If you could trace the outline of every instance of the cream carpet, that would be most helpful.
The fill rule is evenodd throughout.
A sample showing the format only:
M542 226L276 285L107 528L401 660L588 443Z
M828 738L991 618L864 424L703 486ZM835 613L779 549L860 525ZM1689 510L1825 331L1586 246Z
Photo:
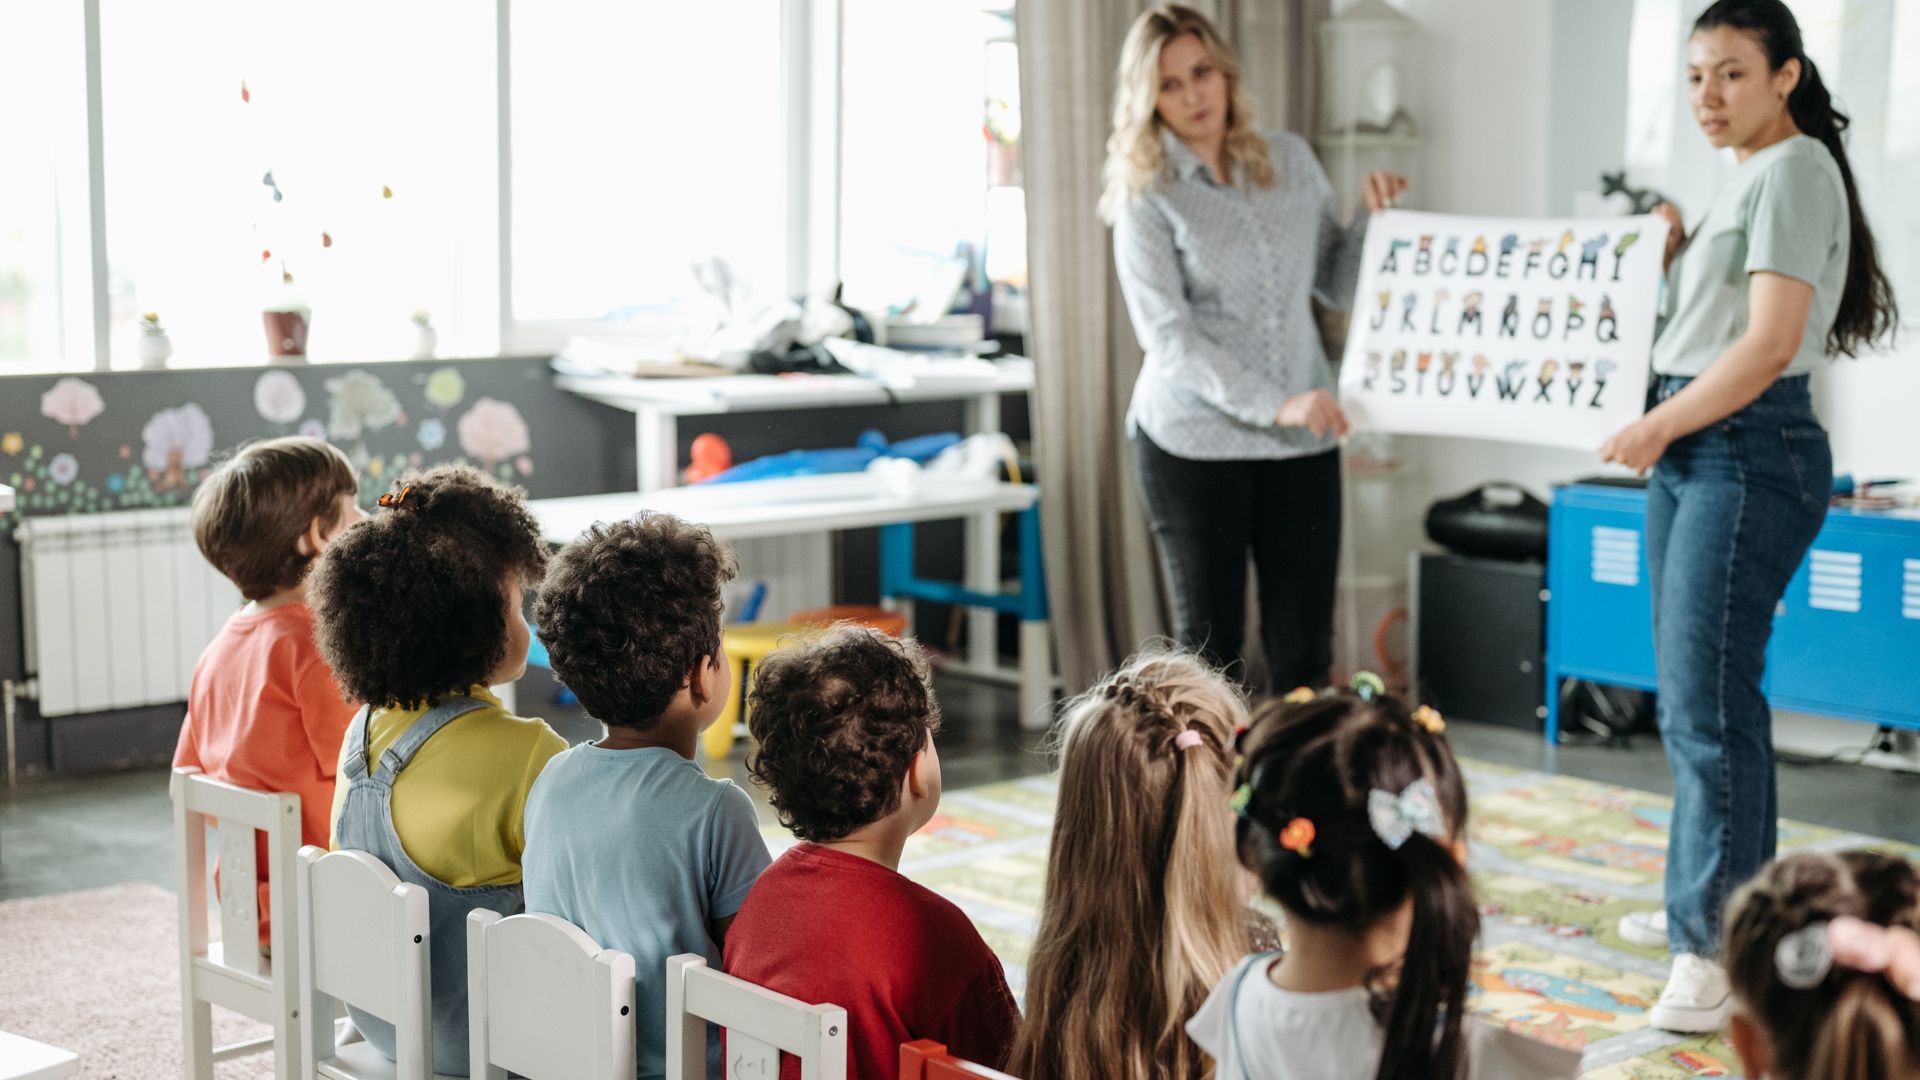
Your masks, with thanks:
M182 1076L178 927L174 894L151 884L140 883L0 903L0 1029L76 1052L80 1057L80 1076L97 1080L158 1080ZM217 1008L213 1010L215 1043L225 1044L266 1034L265 1027ZM271 1055L263 1054L221 1063L215 1068L218 1080L252 1080L272 1077Z

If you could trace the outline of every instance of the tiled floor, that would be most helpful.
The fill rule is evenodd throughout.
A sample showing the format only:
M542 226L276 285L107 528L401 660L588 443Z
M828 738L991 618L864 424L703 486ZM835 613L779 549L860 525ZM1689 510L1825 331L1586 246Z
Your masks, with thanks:
M132 881L148 881L172 888L171 811L163 767L115 773L24 782L17 793L0 801L0 899L41 895ZM951 791L1049 770L1038 734L1017 729L1015 691L956 678L938 680L945 721L940 743L945 787ZM1780 771L1781 815L1806 822L1920 844L1920 818L1911 811L1920 795L1920 777L1860 766L1783 764ZM1661 793L1670 793L1669 775L1657 740L1640 736L1629 748L1544 747L1538 737L1516 729L1454 721L1448 731L1458 754L1488 762L1554 772ZM598 726L577 712L534 704L550 700L550 688L530 680L521 687L524 711L546 716L569 740L598 737ZM725 768L755 795L737 752Z

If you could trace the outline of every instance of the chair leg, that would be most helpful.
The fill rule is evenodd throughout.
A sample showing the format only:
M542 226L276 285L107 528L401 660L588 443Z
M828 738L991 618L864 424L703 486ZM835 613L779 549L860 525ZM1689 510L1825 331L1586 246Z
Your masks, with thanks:
M211 1029L211 1006L206 1002L193 999L190 987L185 992L183 1006L183 1051L184 1073L187 1080L214 1080L213 1043ZM188 973L184 976L190 980L192 974Z

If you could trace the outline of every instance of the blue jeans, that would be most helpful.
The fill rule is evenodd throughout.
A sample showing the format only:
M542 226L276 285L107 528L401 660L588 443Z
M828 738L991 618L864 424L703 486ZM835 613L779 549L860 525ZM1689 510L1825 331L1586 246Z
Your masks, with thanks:
M1778 811L1770 710L1761 690L1766 650L1777 603L1823 523L1831 492L1832 462L1828 438L1813 411L1806 376L1780 378L1751 404L1722 421L1672 444L1654 470L1648 489L1647 536L1658 688L1657 717L1674 783L1675 799L1666 867L1665 898L1671 952L1717 957L1723 907L1729 894L1775 855ZM1658 376L1649 394L1653 402L1670 397L1690 380Z

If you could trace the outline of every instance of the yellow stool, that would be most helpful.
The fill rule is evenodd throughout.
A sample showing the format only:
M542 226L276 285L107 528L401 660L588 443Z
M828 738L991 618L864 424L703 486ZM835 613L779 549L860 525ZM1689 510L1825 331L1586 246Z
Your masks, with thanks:
M723 627L723 646L728 658L729 672L728 694L720 715L701 737L703 750L710 759L719 760L727 756L735 740L737 726L744 723L748 710L745 700L745 680L750 664L758 664L777 651L791 638L803 639L820 634L820 628L798 623L779 622L745 624Z
M795 613L790 622L742 624L723 628L723 645L729 661L728 697L718 718L701 736L705 754L714 761L726 758L750 711L745 699L745 681L751 664L758 664L789 643L813 639L837 622L856 622L898 638L906 629L905 616L877 607L843 605Z

